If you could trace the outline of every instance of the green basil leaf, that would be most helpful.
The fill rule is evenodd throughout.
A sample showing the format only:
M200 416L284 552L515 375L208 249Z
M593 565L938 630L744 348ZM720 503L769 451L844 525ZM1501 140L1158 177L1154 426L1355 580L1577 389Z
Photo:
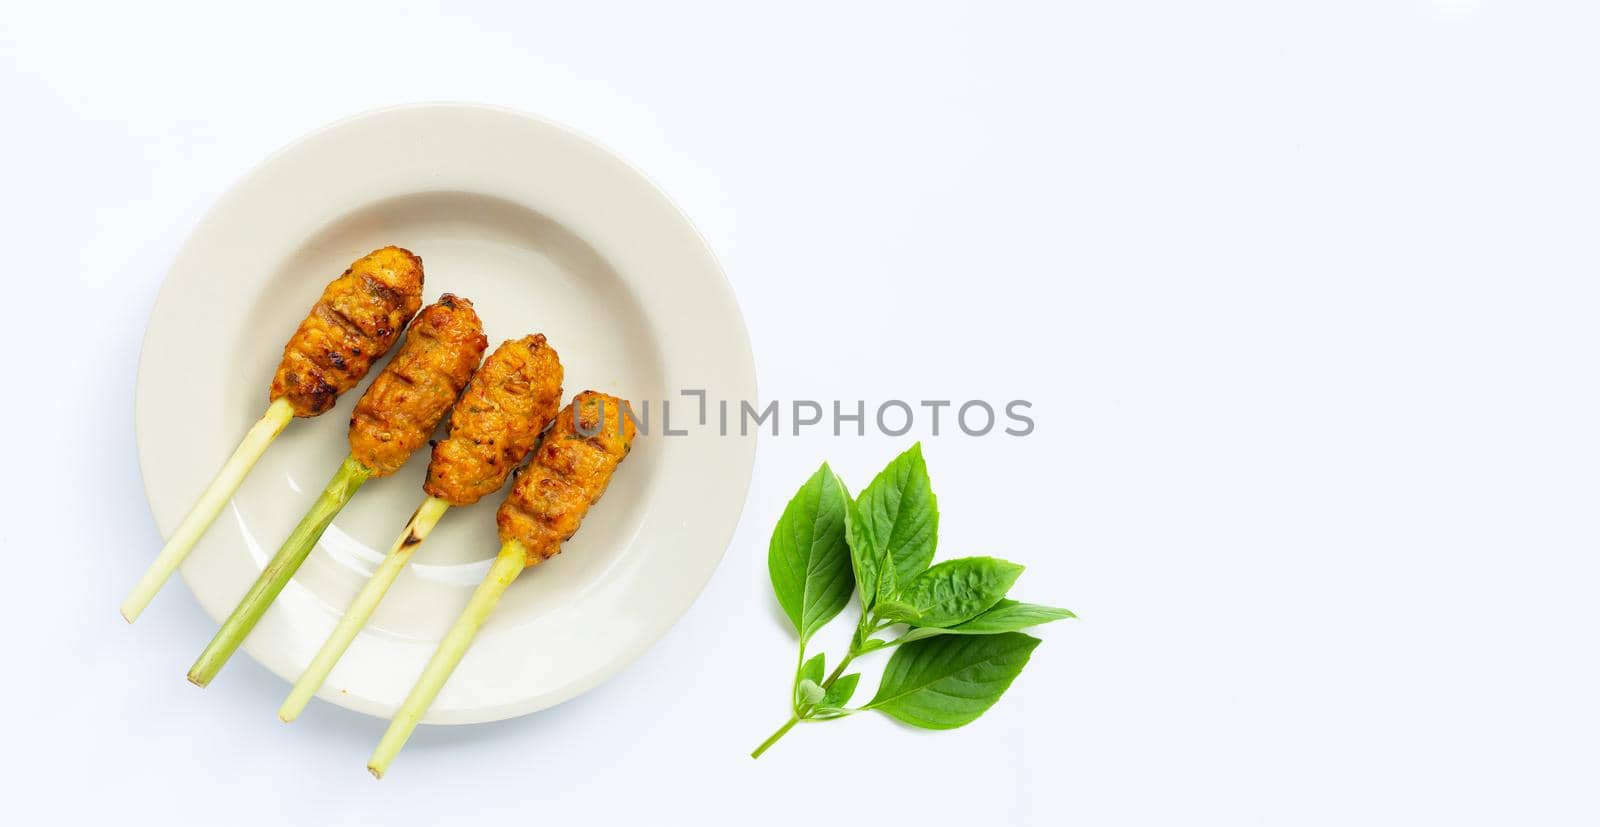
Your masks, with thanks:
M979 616L948 630L960 634L991 634L1018 630L1064 618L1076 618L1075 614L1065 609L1008 600L1002 600L993 607Z
M771 537L768 556L769 574L776 597L799 634L802 644L818 629L839 613L849 601L853 586L849 552L844 535L849 496L841 480L824 463L799 490L784 511Z
M797 687L797 700L802 705L813 705L824 699L826 693L819 684L807 678L802 680Z
M877 709L905 723L927 729L949 729L962 726L978 718L998 700L1026 664L1039 639L1013 632L995 635L967 636L941 636L899 646L886 668L878 692L866 708Z
M803 688L807 684L819 687L824 678L825 668L825 653L819 653L803 663L797 671L795 680L794 703L797 713L802 707L814 704L820 699L820 694L815 698L808 698Z
M1003 599L987 611L963 623L947 628L920 627L909 630L902 638L906 643L942 634L985 635L1011 631L1016 631L1060 619L1077 617L1074 613L1064 609Z
M870 638L863 642L857 651L857 655L863 655L887 645L888 641L883 639L875 638Z
M857 498L851 543L859 574L863 576L876 569L876 579L871 589L877 599L898 596L901 588L929 566L935 552L938 518L937 505L919 442L890 463ZM869 561L867 566L860 565L862 560Z
M859 673L849 673L839 677L832 686L828 687L825 695L820 702L820 706L832 709L842 708L849 702L854 693L860 678Z
M949 627L968 621L984 613L1001 600L1023 571L1022 565L990 557L967 557L941 562L918 575L902 589L901 600L911 605L913 612L907 617L895 617L916 626L929 627Z
M874 610L878 617L903 623L916 624L922 613L914 604L898 600L885 600L878 603Z
M810 680L818 684L823 682L825 670L825 653L819 653L803 663L798 674L799 678L803 680Z
M864 611L871 609L875 602L877 584L880 578L881 560L881 552L870 544L868 539L862 535L863 520L860 515L858 501L851 501L846 513L846 536L851 556L853 571Z

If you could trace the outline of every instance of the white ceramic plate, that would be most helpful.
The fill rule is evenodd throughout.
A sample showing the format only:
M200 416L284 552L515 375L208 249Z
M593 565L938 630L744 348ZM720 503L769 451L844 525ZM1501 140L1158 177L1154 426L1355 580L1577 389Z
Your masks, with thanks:
M595 686L641 653L687 609L721 558L742 509L753 464L755 440L690 426L688 436L661 435L660 401L676 399L673 428L694 423L680 389L706 389L711 399L755 399L754 369L747 333L727 283L706 243L660 190L609 151L562 127L519 113L473 105L422 105L364 114L309 135L264 162L222 198L189 239L162 287L143 345L136 400L140 460L152 513L167 535L267 402L267 387L284 343L326 283L362 255L386 243L408 247L425 261L425 302L448 290L474 300L491 342L542 331L562 355L566 397L590 387L650 405L651 424L563 554L514 583L425 719L432 724L492 721L544 709ZM385 717L396 708L498 548L494 525L499 496L449 512L318 694L325 701ZM183 567L181 574L208 613L221 622L348 452L345 426L365 382L319 419L293 420ZM427 459L424 449L397 475L369 482L339 516L290 585L245 642L244 650L287 681L297 677L419 502ZM226 670L213 691L226 691Z

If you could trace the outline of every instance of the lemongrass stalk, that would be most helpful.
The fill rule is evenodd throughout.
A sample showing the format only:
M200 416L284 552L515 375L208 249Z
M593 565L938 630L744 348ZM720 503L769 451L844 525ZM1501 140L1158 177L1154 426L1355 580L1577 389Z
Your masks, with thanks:
M293 408L287 399L282 397L272 402L264 414L250 429L216 476L200 496L121 606L121 614L128 623L134 622L202 537L267 448L293 418Z
M382 562L360 592L296 683L280 708L278 716L285 723L294 721L324 682L345 651L370 618L390 587L407 564L415 551L450 507L448 501L430 496L417 510Z
M521 543L514 540L504 544L489 572L474 592L466 608L442 640L408 696L397 711L369 761L368 769L377 778L381 779L432 703L469 647L476 632L495 606L503 593L524 568L525 551Z
M264 569L256 581L195 662L188 674L189 681L203 688L211 681L250 632L309 554L333 519L372 472L352 457L347 456L321 494Z

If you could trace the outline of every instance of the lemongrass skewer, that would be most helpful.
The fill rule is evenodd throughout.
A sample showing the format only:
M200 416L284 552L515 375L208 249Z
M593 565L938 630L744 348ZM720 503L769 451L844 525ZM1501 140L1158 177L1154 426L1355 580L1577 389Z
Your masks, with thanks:
M469 505L500 488L533 447L560 407L563 372L558 355L541 333L505 341L478 367L451 411L449 437L435 443L424 490L430 497L415 513L407 527L295 685L278 712L281 720L289 723L299 715L368 620L414 552L450 506Z
M352 457L346 457L322 493L266 566L252 586L195 662L188 674L188 680L198 686L207 686L253 628L312 550L332 520L373 472Z
M475 590L467 606L444 637L411 691L398 710L368 763L368 768L375 778L381 779L451 675L470 645L476 633L509 585L518 577L525 567L525 551L520 542L513 540L503 545L487 575Z
M421 260L407 250L392 246L379 249L355 261L343 274L329 283L286 345L269 390L270 406L233 454L147 570L121 607L121 614L130 624L138 617L207 530L264 451L292 417L316 417L333 407L339 395L355 386L394 343L419 307L423 277Z
M437 497L428 497L416 511L386 556L295 684L277 715L285 723L295 720L327 678L350 644L367 622L413 554L450 507L450 503Z
M281 397L271 403L264 414L250 429L216 476L203 492L175 531L163 546L156 559L144 573L120 608L121 615L129 623L134 622L192 550L242 484L244 479L268 447L283 430L294 415L293 407L287 398Z
M384 477L400 469L411 455L423 445L477 368L487 343L471 301L447 293L416 315L398 352L363 395L353 412L348 435L351 451L311 509L286 540L189 671L190 682L205 687L237 649L312 550L345 503L369 477Z
M638 428L624 412L628 402L601 392L583 391L560 413L495 515L502 546L489 574L476 590L464 612L441 641L431 660L396 714L370 760L367 768L380 780L465 653L481 623L522 568L535 565L560 553L563 544L576 533L587 511L602 497L619 463L627 456Z

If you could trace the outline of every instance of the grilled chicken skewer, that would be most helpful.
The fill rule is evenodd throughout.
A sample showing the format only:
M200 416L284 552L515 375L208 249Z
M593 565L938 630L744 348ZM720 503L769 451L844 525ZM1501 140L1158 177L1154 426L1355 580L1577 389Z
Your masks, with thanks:
M615 470L628 453L637 428L623 412L627 402L606 394L585 390L557 415L555 423L540 445L528 467L522 471L496 516L502 547L487 576L476 589L463 613L444 637L372 755L367 768L380 779L416 727L470 645L474 635L508 586L523 570L559 554L562 544L574 534L588 510L603 494Z
M374 363L388 351L421 305L423 270L421 260L404 248L384 247L354 262L341 276L326 286L320 298L288 342L269 391L270 405L196 502L120 608L128 623L135 621L218 516L263 453L293 417L316 417L333 407L338 396L358 384Z
M513 470L526 458L543 430L555 416L560 405L563 370L557 354L541 334L503 342L480 366L452 410L449 436L434 446L424 491L429 494L297 682L278 712L280 719L290 723L302 711L371 616L410 558L450 507L468 505L501 488Z
M352 416L348 435L351 451L315 503L286 540L189 671L189 681L203 687L216 675L307 557L337 513L367 479L394 474L429 437L477 368L487 344L480 321L469 300L446 294L418 314L398 352L360 399Z

